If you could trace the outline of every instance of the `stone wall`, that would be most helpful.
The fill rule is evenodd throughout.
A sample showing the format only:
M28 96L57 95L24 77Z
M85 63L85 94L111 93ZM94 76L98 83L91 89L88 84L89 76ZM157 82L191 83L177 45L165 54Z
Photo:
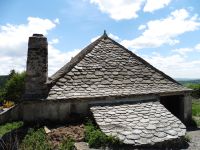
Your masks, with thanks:
M185 94L182 98L181 105L180 103L182 110L181 109L182 113L182 118L181 120L187 125L189 125L191 123L192 117L192 96L191 98L190 94Z
M21 120L29 122L48 121L59 122L66 121L74 118L70 118L71 113L72 114L77 114L81 117L88 116L90 112L89 113L89 108L91 105L100 104L104 104L127 103L144 100L145 101L153 99L157 99L157 97L152 95L150 96L141 96L133 98L123 98L115 99L95 100L91 100L93 101L87 100L82 101L80 100L73 100L69 101L61 100L54 100L56 101L50 100L34 100L27 101L27 100L18 105L17 105L7 112L3 114L0 115L0 124L7 122L18 120Z
M70 118L71 113L72 114L77 114L81 117L88 116L89 112L89 108L94 105L116 104L129 103L129 104L133 102L139 101L141 102L155 100L159 100L159 97L156 95L150 95L146 96L142 96L129 98L110 99L98 100L91 100L93 101L87 100L72 100L68 101L64 100L35 100L25 101L22 103L16 106L7 112L3 114L0 115L0 124L11 121L20 120L22 120L30 122L47 121L51 121L55 122L60 121L67 121L74 118ZM181 107L181 113L183 114L183 118L179 118L186 124L191 121L191 101L189 96L187 97L188 96L184 97L182 103L180 103Z
M33 34L33 36L31 37L29 37L28 48L27 66L26 71L26 75L25 92L24 99L36 99L45 98L45 97L47 93L47 87L46 83L48 75L48 47L47 38L40 34Z

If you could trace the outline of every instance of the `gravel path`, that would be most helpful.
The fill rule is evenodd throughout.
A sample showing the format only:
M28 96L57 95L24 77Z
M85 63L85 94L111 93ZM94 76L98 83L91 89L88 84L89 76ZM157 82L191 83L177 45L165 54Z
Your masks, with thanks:
M195 129L191 129L186 133L190 136L188 137L191 137L191 142L190 140L189 147L186 149L191 150L200 150L200 127Z

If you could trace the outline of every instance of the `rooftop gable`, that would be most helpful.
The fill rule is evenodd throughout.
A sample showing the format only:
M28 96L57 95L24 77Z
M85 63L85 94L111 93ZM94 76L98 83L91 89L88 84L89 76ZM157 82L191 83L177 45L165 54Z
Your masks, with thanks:
M146 94L154 94L175 92L190 91L181 85L173 79L151 65L143 59L133 53L121 45L110 38L104 33L102 36L85 48L68 63L64 66L50 78L49 83L51 87L49 94L48 99L59 99L96 97L115 96L137 95Z

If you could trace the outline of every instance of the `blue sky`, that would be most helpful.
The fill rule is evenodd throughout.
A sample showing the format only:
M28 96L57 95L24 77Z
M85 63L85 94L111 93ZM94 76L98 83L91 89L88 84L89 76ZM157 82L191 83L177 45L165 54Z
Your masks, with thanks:
M37 0L31 1L22 0L18 1L14 0L1 0L0 3L0 59L0 75L8 74L11 69L19 71L25 70L26 64L27 45L28 37L35 33L42 33L48 38L49 44L49 75L51 75L66 63L83 48L102 34L104 29L106 30L108 35L115 40L146 60L159 69L169 75L175 78L200 78L200 42L199 38L200 32L200 0L121 0L61 0L57 1L51 0L45 0L41 1Z

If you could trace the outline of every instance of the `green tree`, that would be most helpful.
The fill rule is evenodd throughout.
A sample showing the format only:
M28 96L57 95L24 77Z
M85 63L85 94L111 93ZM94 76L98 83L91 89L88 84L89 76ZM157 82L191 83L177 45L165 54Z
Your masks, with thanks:
M11 69L9 76L8 74L8 79L11 79L16 73L17 72L13 69L12 71Z
M0 88L0 107L2 105L5 98L5 89L4 88Z
M15 72L14 70L14 74L12 70L11 73L13 75L9 75L10 77L9 81L8 79L7 81L4 88L5 88L5 98L6 100L10 100L16 102L20 102L24 93L25 85L25 72L19 73L15 73Z
M189 84L186 86L194 90L193 91L191 94L194 98L200 98L200 84Z

